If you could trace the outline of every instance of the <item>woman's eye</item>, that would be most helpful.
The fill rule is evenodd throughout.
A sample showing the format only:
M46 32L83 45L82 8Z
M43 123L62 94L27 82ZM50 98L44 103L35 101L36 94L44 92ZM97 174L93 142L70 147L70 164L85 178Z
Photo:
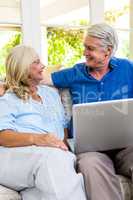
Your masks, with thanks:
M38 61L34 61L33 64L39 64L40 62L40 60L36 60Z

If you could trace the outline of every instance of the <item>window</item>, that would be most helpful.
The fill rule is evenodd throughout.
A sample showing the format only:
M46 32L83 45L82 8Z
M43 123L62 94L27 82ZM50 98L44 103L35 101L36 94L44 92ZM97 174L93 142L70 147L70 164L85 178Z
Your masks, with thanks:
M104 6L105 10L104 15L105 22L106 22L111 25L115 28L118 34L119 43L118 50L116 54L116 56L121 57L130 57L130 35L131 31L130 22L130 0L123 0L119 1L113 0L104 0Z
M83 33L86 27L88 26L89 22L89 4L88 0L84 1L80 0L79 1L75 0L72 3L71 0L63 1L51 1L46 3L42 0L41 1L41 23L45 25L47 29L48 57L48 65L52 66L53 65L57 65L59 64L64 66L65 67L69 67L73 66L76 62L80 62L83 58L83 44L82 46ZM47 15L49 16L47 19ZM45 10L46 12L43 11Z
M20 23L20 1L18 0L1 0L0 3L0 76L2 76L5 72L5 59L10 49L14 46L15 46L21 42L21 38Z
M3 29L2 31L0 26L0 76L4 75L5 71L5 61L6 57L9 52L11 48L21 43L21 35L20 31L16 31L11 29L5 30L8 28L1 28Z

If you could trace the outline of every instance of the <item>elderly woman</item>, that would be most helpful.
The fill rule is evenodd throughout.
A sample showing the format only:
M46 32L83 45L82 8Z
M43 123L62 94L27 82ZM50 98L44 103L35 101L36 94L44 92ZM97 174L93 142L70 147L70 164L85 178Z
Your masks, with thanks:
M63 143L65 121L63 108L57 91L55 89L45 86L39 85L39 83L43 78L43 66L36 52L32 48L25 46L18 46L13 48L6 60L6 80L5 85L6 91L4 96L0 97L0 164L0 184L21 192L23 200L82 200L86 199L84 191L83 180L82 175L76 173L74 168L75 156L67 150L67 146Z

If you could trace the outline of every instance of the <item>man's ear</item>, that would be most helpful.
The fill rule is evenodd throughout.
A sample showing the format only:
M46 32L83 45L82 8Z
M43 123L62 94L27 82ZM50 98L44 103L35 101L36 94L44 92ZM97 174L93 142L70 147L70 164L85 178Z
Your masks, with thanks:
M106 56L109 56L110 57L112 53L112 47L110 46L108 46L106 52Z

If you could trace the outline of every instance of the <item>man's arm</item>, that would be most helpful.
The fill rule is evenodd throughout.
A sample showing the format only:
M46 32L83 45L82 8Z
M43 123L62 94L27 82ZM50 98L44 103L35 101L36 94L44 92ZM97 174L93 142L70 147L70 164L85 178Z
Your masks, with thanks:
M53 86L52 85L58 88L68 88L70 87L72 82L74 82L75 76L76 76L75 69L76 68L69 68L65 69L62 69L62 70L51 73L44 69L44 76L43 74L44 80L40 82L43 84L49 85Z
M52 80L51 73L44 69L43 78L44 79L40 82L45 85L53 86L53 81Z

